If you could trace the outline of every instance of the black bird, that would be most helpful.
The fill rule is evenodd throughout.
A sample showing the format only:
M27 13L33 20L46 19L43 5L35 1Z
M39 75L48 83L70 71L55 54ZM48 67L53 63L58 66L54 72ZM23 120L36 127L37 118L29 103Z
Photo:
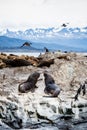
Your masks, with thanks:
M65 23L67 24L63 23L62 26L62 27L66 27L69 23Z
M29 46L33 43L26 42L20 47L27 46Z
M45 52L49 52L49 50L45 47L44 46Z

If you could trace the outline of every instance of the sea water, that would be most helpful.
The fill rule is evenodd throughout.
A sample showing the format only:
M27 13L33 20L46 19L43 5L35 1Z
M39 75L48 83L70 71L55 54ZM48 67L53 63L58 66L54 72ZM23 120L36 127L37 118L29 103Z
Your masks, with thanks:
M6 55L12 54L21 56L19 55L25 55L37 57L41 54L42 54L46 51L40 49L34 50L35 49L23 48L0 48L0 52L3 53L8 54Z
M25 55L37 57L41 54L44 54L44 52L40 53L42 52L2 52L8 55L11 54L12 54L20 56L21 55Z
M44 49L40 49L29 47L22 47L24 48L15 47L11 48L13 47L8 48L10 47L2 47L4 48L0 48L0 53L4 53L8 55L10 54L19 55L20 56L21 55L25 55L37 57L41 54L44 54L45 52L45 50ZM64 52L65 50L59 50L49 49L50 52L54 52L59 51ZM87 56L87 52L82 51L84 52L78 51L73 50L72 52L74 52L83 53L84 54L85 52ZM71 52L70 50L66 49L66 53L67 52Z

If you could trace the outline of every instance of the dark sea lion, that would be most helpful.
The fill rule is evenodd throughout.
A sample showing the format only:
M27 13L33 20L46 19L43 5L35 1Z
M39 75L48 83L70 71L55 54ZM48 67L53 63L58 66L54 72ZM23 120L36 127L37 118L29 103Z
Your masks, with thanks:
M19 84L18 88L19 92L24 93L29 91L33 91L36 87L37 89L36 84L38 79L40 75L40 73L36 72L35 72L31 74L26 81Z
M56 85L54 80L53 77L46 72L44 72L45 82L46 88L45 86L44 92L48 94L50 94L54 97L57 97L59 94L61 90L58 85Z

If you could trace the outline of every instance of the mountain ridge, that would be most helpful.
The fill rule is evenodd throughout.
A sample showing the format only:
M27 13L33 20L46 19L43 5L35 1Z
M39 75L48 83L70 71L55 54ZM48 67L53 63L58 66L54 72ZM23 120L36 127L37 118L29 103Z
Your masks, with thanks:
M49 39L50 38L57 38L55 37L60 38L86 38L87 36L87 27L80 28L78 27L73 28L69 27L52 27L48 28L36 28L34 29L30 28L23 31L17 30L19 31L12 31L8 29L1 31L0 30L0 34L1 36L5 36L12 37L21 39L25 40L23 39L37 41L40 39L47 38Z
M68 42L67 38L66 40L61 39L63 40L59 40L57 43L53 42L55 43L51 42L53 43L48 43L40 42L42 43L36 42L32 42L32 45L28 47L24 46L26 47L21 48L21 45L28 40L17 39L15 38L11 38L6 36L0 36L0 48L4 49L8 48L7 49L9 48L12 49L16 48L14 49L21 49L26 51L29 50L43 50L43 49L45 46L51 50L60 50L75 51L83 51L81 52L87 51L86 47L87 49L87 45L85 42L86 46L82 46L82 43L84 39L81 41L81 39L80 40L76 45L75 41L76 43L76 39L70 40ZM78 39L77 40L78 42ZM81 42L81 45L80 43Z
M29 41L31 42L33 47L41 49L45 47L45 46L49 48L50 49L59 50L57 49L62 49L66 48L68 50L74 50L87 51L87 27L80 28L76 27L77 28L65 27L53 27L49 28L43 28L27 29L24 31L10 31L9 29L1 31L0 32L0 47L1 47L5 46L5 48L7 43L7 46L12 47L16 47L21 46L24 42ZM3 42L1 38L3 36L5 38ZM6 42L6 37L7 38L10 38L8 39L7 40ZM14 39L11 39L12 38Z
M0 36L0 47L8 47L9 46L14 47L18 47L19 45L19 47L27 40L23 40L16 38L12 38L5 36ZM14 43L16 44L13 44Z

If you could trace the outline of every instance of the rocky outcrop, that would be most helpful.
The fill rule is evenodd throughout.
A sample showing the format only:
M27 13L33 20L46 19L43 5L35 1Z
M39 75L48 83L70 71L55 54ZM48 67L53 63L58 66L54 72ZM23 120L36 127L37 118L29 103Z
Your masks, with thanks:
M11 54L10 55L6 55L2 53L0 55L0 68L9 67L15 67L26 66L33 65L34 66L38 64L38 59L32 56L31 57L22 55L20 56L15 55Z
M9 126L13 128L18 129L22 127L22 119L19 118L17 114L18 107L17 106L17 105L11 102L11 103L7 101L0 100L0 118L2 119L2 123L3 122Z
M82 92L79 96L77 101L76 102L74 98L77 91L79 87L79 84L83 82L87 79L87 57L79 54L80 55L73 53L60 53L62 52L51 53L49 52L37 58L36 57L35 65L23 66L24 67L6 68L0 69L0 127L2 130L7 128L8 130L15 129L35 129L44 130L48 129L55 130L66 130L64 129L73 130L79 130L77 129L86 130L87 128L87 93L83 97ZM26 80L30 75L32 73L36 71L39 72L40 76L36 84L37 88L34 92L20 93L18 90L18 85L22 82L26 81ZM61 91L57 98L52 97L44 92L45 85L44 78L44 71L49 72L49 73L53 78L54 79L56 84L61 88ZM54 63L52 65L51 63L49 67L37 67L37 66L42 60L47 61L53 59L54 59ZM3 55L4 59L7 58L7 55ZM11 57L15 57L14 55L11 55ZM28 56L26 56L26 59L28 59ZM19 57L17 56L16 56L17 59Z
M47 66L48 67L52 64L54 64L54 59L44 60L42 59L44 58L36 58L33 56L29 56L25 55L27 56L23 55L19 56L15 55L12 54L8 55L1 53L0 56L0 68L10 67L14 67L27 66L31 65L40 67Z

